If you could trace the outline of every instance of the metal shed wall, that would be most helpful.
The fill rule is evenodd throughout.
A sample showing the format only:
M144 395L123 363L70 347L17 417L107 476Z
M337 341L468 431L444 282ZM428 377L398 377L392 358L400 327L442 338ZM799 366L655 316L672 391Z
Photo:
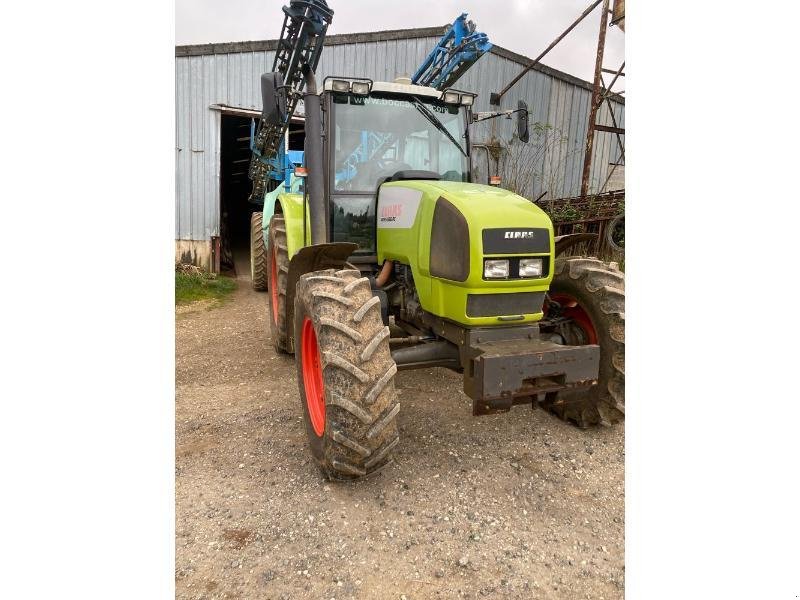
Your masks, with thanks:
M176 255L206 265L205 249L189 241L206 243L214 236L219 235L220 112L210 106L221 105L243 109L260 110L259 77L272 67L275 41L176 47ZM542 65L530 71L503 98L501 109L516 108L517 99L524 98L531 110L531 121L552 125L551 134L563 139L542 156L536 165L528 194L538 195L547 189L552 197L575 196L579 190L591 90L590 84ZM360 75L384 81L412 73L439 39L443 28L330 36L326 42L318 69L320 79L330 75ZM458 83L458 88L478 92L475 110L488 111L490 92L498 91L521 70L524 57L495 46L490 53L481 58ZM614 134L596 132L591 191L598 191L607 176L609 163L618 159L617 143ZM510 140L514 121L494 118L496 137ZM493 126L491 121L473 127L473 142L488 141ZM615 116L620 127L624 127L624 104L613 100ZM611 125L608 107L604 104L598 115L598 123ZM533 137L526 151L533 151L537 142Z

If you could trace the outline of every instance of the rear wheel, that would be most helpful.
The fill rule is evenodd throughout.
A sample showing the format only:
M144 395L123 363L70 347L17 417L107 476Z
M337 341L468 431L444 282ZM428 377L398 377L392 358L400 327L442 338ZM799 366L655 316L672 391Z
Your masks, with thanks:
M357 271L328 269L303 275L297 285L294 316L295 355L298 382L305 424L312 456L325 475L334 479L353 479L378 471L391 461L391 453L399 441L396 418L400 408L393 382L397 369L389 350L389 330L382 321L379 299L372 295L369 281Z
M267 253L263 235L263 213L259 212L254 212L251 216L250 251L251 280L253 289L257 291L263 291L267 289Z
M564 257L555 260L554 278L550 287L546 309L546 319L557 318L560 322L556 330L565 344L572 345L598 344L600 348L599 383L588 390L561 393L546 400L545 406L561 418L585 427L601 423L612 423L624 419L624 353L625 305L624 276L613 264L608 264L594 258Z
M273 215L270 221L268 232L269 244L267 254L267 266L269 294L268 296L271 337L275 348L279 353L289 353L287 329L286 293L289 261L285 223L283 215Z

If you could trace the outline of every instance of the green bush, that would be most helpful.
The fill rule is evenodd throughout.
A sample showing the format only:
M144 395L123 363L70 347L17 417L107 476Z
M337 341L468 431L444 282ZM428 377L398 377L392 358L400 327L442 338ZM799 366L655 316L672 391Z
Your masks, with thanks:
M175 276L175 305L186 304L199 300L210 299L221 301L236 289L236 282L232 278L201 272L188 273L176 271Z

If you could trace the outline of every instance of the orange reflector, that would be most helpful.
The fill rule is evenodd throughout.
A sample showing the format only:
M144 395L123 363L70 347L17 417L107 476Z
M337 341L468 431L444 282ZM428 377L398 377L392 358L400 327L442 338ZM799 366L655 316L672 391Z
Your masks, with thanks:
M502 179L498 176L491 176L490 179L490 185L500 185Z
M298 177L306 177L308 174L307 168L299 166L298 165L295 169L295 175Z

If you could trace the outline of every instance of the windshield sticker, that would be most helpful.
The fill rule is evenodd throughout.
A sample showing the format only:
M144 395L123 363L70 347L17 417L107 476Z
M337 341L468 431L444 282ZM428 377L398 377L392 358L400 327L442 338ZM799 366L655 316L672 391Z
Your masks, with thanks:
M371 96L359 96L351 95L349 104L359 106L391 106L406 109L414 107L409 100L388 98L382 98ZM442 114L457 114L457 107L452 107L425 102L424 105L432 111Z

